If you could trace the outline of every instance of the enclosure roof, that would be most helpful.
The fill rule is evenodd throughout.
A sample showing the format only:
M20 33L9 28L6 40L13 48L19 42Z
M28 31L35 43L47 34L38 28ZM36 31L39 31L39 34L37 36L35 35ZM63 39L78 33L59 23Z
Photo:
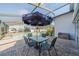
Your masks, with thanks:
M36 8L37 7L29 3L0 3L0 20L5 21L5 22L9 20L17 20L18 19L20 20L22 19L22 15L27 14L33 12L39 11L41 13L45 15L48 15L52 17L68 12L70 10L70 4L67 4L67 3L40 3L40 5L42 5L44 7L49 9L54 12L53 12L55 15L52 14L52 13L49 13L50 12L42 8L40 8L38 7ZM63 6L63 7L62 6ZM6 20L6 21L5 20Z

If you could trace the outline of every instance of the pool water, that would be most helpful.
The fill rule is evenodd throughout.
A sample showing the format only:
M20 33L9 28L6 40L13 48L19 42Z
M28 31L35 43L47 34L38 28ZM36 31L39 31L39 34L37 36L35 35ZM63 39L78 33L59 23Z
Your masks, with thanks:
M12 36L13 39L23 39L24 34L20 34Z

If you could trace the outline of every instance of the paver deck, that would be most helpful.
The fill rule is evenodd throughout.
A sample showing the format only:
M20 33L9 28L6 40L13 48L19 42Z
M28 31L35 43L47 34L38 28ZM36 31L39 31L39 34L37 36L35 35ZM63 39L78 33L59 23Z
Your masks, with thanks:
M36 51L33 47L29 47L27 44L26 46L24 39L19 39L21 40L17 40L8 44L4 45L0 45L0 56L38 56L39 54L37 49ZM58 56L79 56L79 46L74 42L76 41L63 39L58 38L55 45L57 52ZM48 52L46 51L42 51L41 55L44 56L48 56ZM56 55L54 49L51 50L51 55L54 56ZM10 41L9 39L8 41Z

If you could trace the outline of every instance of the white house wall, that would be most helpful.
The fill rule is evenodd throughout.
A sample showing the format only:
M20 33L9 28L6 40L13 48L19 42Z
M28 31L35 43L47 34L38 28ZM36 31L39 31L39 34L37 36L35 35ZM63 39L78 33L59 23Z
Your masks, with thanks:
M73 22L72 24L73 20L73 12L72 12L70 13L69 13L59 16L55 18L54 17L55 23L55 36L59 36L58 35L59 32L66 33L70 33L70 34L74 40L75 36L75 28Z

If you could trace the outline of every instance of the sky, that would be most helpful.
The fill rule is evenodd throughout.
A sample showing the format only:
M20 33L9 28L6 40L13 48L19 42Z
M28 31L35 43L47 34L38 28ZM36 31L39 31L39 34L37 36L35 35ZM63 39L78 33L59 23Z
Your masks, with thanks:
M0 3L0 13L7 14L16 14L21 15L29 13L36 7L26 3ZM63 3L64 4L52 3L43 3L43 5L53 10L54 10L59 7L65 4ZM65 7L60 9L61 10L58 10L54 12L56 16L57 15L58 15L65 12L69 11L69 5ZM20 17L11 17L7 16L9 17L4 16L0 16L1 21L2 20L11 19L13 20L14 19L22 18ZM40 8L38 8L34 11L38 11L46 15L48 12L49 11L46 11ZM53 15L51 14L48 15L53 17Z

